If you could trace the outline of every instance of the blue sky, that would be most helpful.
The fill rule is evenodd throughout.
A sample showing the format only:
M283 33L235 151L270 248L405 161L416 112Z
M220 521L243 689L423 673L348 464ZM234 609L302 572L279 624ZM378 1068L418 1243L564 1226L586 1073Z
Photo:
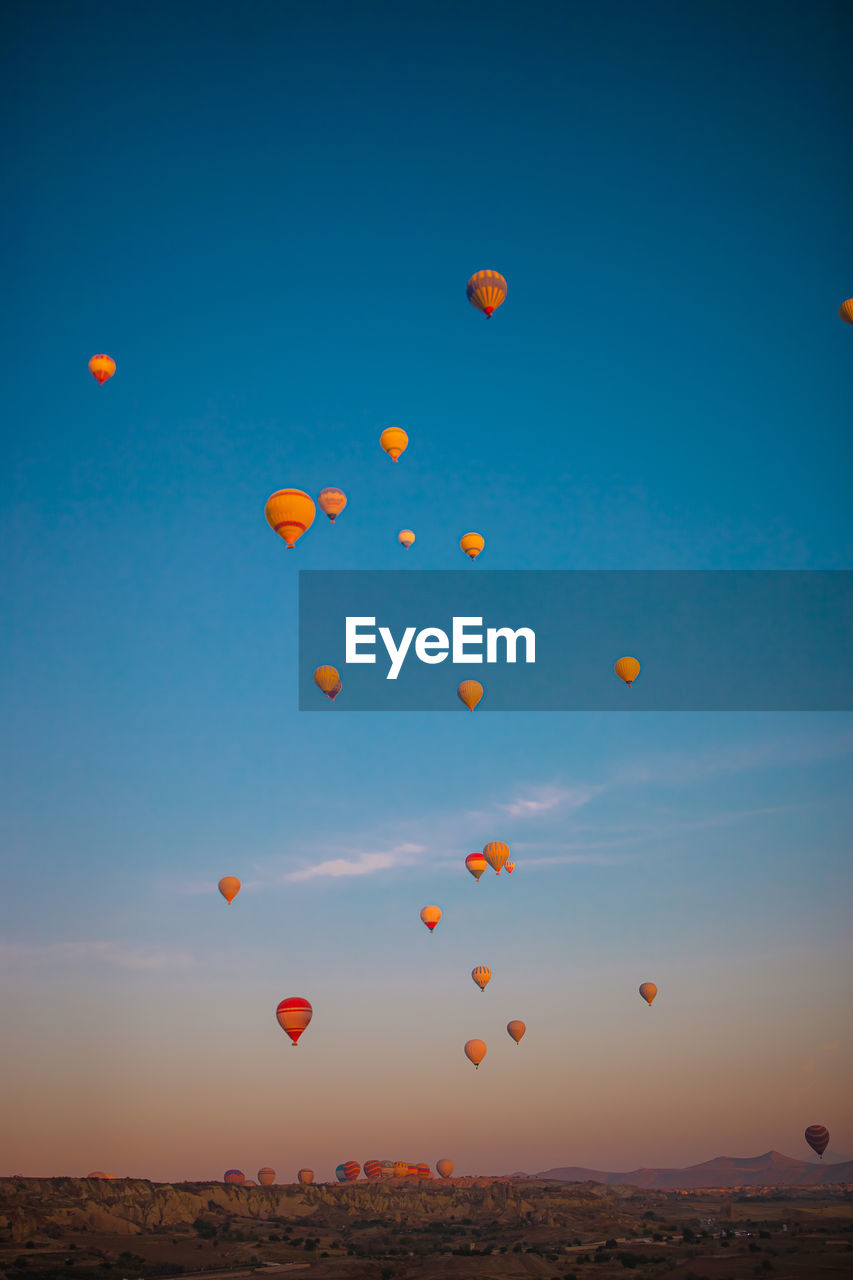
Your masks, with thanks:
M849 917L849 715L300 715L296 710L296 571L307 568L460 568L459 534L479 528L488 546L473 568L849 568L850 336L836 309L850 293L849 18L838 6L709 5L465 7L326 6L321 16L260 2L122 11L95 3L7 13L6 272L12 303L4 323L4 598L9 606L1 678L6 720L2 927L10 1027L21 1052L9 1089L11 1172L52 1173L107 1167L154 1177L215 1176L234 1163L331 1169L343 1158L455 1158L463 1171L674 1163L776 1147L800 1155L805 1124L826 1122L843 1152L853 1150L853 1121L842 1085L845 934ZM343 486L350 504L332 529L321 515L291 555L265 525L262 505L274 488ZM530 1008L531 1033L506 1067L469 1073L460 1048L506 980L485 1039ZM307 1118L280 1155L269 1151L264 1119L290 1063ZM460 869L465 854L494 838L512 842L518 872L476 886ZM315 1021L289 1060L271 1015L280 997L301 992L315 1003ZM464 301L467 276L486 266L508 277L508 302L488 323ZM240 1114L212 1134L209 1110L246 1060L260 1073ZM650 1110L621 1124L619 1060L642 1062ZM501 1087L526 1097L504 1142L493 1136ZM556 1063L568 1061L589 1129L570 1123ZM411 445L395 467L377 446L384 426L403 425ZM96 350L116 357L117 377L99 389L85 367ZM419 907L437 899L447 914L432 939L417 921ZM138 1099L132 1122L110 1083L121 1071ZM227 872L246 883L231 909L214 892ZM488 962L496 977L482 999L466 975ZM635 990L651 977L662 993L648 1012ZM375 1070L379 1042L401 1094ZM395 543L401 526L418 533L408 554ZM44 1054L60 1028L65 1062ZM186 1122L161 1104L165 1080Z

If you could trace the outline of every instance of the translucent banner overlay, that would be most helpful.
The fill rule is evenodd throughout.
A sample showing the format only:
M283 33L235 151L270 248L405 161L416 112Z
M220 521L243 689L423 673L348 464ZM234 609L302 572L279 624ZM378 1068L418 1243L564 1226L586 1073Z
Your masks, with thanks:
M485 693L474 714L502 711L800 711L853 710L853 573L845 571L483 571L472 566L470 571L302 571L299 575L299 710L340 714L350 711L440 711L469 714L455 693L462 680L478 680ZM312 675L319 666L334 666L341 676L342 690L333 701L323 696ZM630 688L614 672L614 663L624 655L638 659L642 670ZM507 660L514 645L506 633L515 631L515 662ZM373 663L347 659L374 655Z

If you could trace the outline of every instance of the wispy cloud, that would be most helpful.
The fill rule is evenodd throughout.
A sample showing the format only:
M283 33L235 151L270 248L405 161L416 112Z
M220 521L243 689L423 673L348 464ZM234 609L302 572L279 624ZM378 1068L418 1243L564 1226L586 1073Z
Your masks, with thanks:
M610 785L644 784L670 786L684 785L716 775L730 775L767 768L777 768L795 765L804 765L841 757L853 751L853 733L845 732L817 737L789 736L698 752L691 756L685 753L664 753L625 763L615 771Z
M551 785L534 788L526 795L520 795L508 803L501 803L496 807L514 817L534 817L556 809L575 810L587 804L603 790L602 786L580 784L572 786Z
M0 964L23 964L91 962L137 971L159 970L190 967L195 961L188 952L160 949L154 946L135 946L108 941L87 940L42 944L0 942Z
M305 867L289 873L284 877L287 881L300 882L318 878L336 878L369 875L381 871L408 864L416 855L425 852L425 846L409 843L403 843L384 851L363 851L350 856L327 859L315 865Z

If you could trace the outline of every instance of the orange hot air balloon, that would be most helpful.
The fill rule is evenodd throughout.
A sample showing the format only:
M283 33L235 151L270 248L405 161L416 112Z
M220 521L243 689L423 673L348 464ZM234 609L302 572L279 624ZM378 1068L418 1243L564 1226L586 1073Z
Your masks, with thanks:
M420 918L430 932L432 932L441 919L442 915L441 909L434 905L428 905L423 908L420 913Z
M455 1166L453 1161L449 1159L443 1158L436 1162L436 1170L442 1178L447 1179L452 1176Z
M317 668L312 675L316 685L325 695L333 700L342 687L339 672L333 666L325 665Z
M403 529L398 534L398 541L407 551L416 540L414 532L408 529Z
M343 510L347 504L347 495L341 490L333 486L322 490L318 496L317 504L320 508L329 518L331 523L334 524L335 519Z
M466 857L465 862L466 868L477 882L485 871L488 865L487 861L481 852L477 852L471 854Z
M487 1051L487 1046L482 1040L476 1039L467 1041L464 1047L465 1054L474 1065L477 1070Z
M457 696L472 713L482 698L484 693L483 686L478 682L474 680L467 680L460 683L457 689Z
M483 993L491 978L492 974L488 967L480 965L474 968L471 975L473 980Z
M301 997L292 997L282 1000L278 1005L276 1011L276 1017L280 1025L292 1041L293 1047L297 1046L297 1041L312 1019L313 1011L311 1004L305 999Z
M839 308L839 316L845 323L853 325L853 297L844 301Z
M380 445L392 459L395 463L408 446L408 437L406 432L400 428L392 427L384 430L380 437Z
M94 1171L85 1176L90 1179L113 1180L115 1176L103 1171Z
M825 1126L818 1124L807 1126L804 1135L805 1139L808 1144L822 1160L823 1153L828 1145L830 1136L829 1132Z
M461 538L459 545L465 554L473 561L480 553L483 549L485 544L485 540L479 533L473 532L469 532Z
M111 357L102 354L92 356L88 363L88 367L92 375L100 386L115 374L116 368L116 363Z
M512 874L515 868L515 863L512 861L507 861L505 864L505 869L508 874Z
M308 494L298 489L281 489L270 496L265 505L265 513L267 521L273 530L283 538L288 549L293 549L296 542L314 521L316 511L314 502Z
M637 677L640 671L640 664L634 657L622 657L614 665L614 671L629 687Z
M496 841L486 844L483 850L483 855L488 863L495 871L499 875L502 868L508 860L510 855L509 847L505 843Z
M218 888L220 892L229 905L239 892L241 888L241 882L236 876L224 876L218 883Z
M258 1171L258 1183L265 1186L274 1184L276 1175L275 1170L269 1167L264 1167Z
M298 1171L297 1176L298 1180L301 1185L310 1185L314 1180L314 1171L307 1168L303 1168Z
M507 1032L517 1045L526 1032L526 1026L524 1022L519 1020L511 1020L507 1025Z
M639 993L650 1007L657 994L658 989L654 983L648 982L643 982L639 988Z
M490 318L494 311L504 302L507 292L507 282L501 274L493 270L481 270L472 275L466 286L466 295L470 303Z

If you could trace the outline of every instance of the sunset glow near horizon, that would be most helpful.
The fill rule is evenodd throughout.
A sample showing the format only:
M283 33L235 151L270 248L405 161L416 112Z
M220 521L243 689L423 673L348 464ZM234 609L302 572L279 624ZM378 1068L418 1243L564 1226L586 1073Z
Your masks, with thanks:
M297 711L297 577L299 569L843 569L851 566L849 397L853 333L837 312L851 294L848 48L853 18L826 0L798 13L661 4L604 13L542 4L502 18L486 7L292 13L266 0L121 13L97 0L85 10L5 15L12 306L4 325L6 599L13 613L0 668L4 721L0 978L5 1052L0 1100L0 1174L205 1180L271 1165L282 1183L306 1165L323 1182L343 1160L455 1161L455 1175L676 1166L776 1149L807 1161L806 1125L829 1127L825 1164L853 1156L850 942L853 719L849 713L488 713L464 709L448 668L448 712L338 713L348 690L310 716ZM291 554L263 520L266 497L288 484L312 493L340 485L349 500L333 527L321 512ZM490 266L507 276L507 302L487 321L465 301L467 277ZM509 843L516 870L474 882L463 859L492 839ZM305 995L315 1014L295 1049L274 1020L279 1000ZM384 427L403 425L410 444L396 464L378 446ZM116 359L116 376L98 387L86 361L102 350ZM466 530L481 530L486 548L470 566L458 546ZM474 1036L489 1046L477 1071L462 1052ZM230 906L216 890L225 874L243 881ZM431 934L418 913L434 902L443 916ZM654 654L639 651L640 681L653 679ZM480 964L493 974L482 994L469 975ZM528 1025L519 1046L505 1032L510 1018ZM659 987L651 1009L637 993L644 980Z

